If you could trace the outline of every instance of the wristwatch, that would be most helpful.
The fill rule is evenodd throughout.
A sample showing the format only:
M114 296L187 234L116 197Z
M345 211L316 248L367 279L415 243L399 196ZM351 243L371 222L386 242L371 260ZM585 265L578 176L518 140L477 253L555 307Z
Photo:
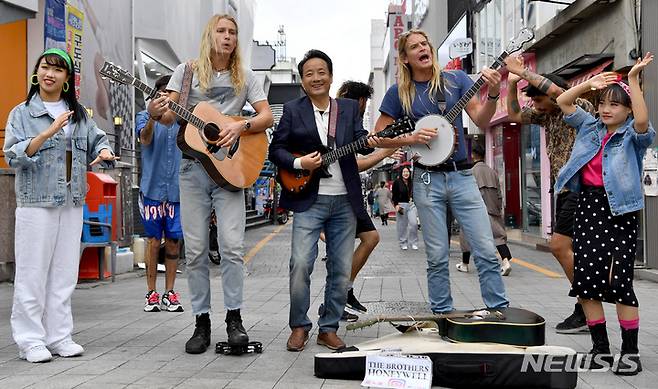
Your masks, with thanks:
M249 120L245 120L244 128L245 130L249 130L251 128L251 124Z

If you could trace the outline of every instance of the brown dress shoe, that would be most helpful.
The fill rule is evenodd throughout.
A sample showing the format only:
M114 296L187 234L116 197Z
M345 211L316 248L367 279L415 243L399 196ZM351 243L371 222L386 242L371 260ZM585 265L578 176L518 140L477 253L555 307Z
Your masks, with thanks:
M336 332L327 332L325 333L320 333L317 338L317 344L325 346L333 350L338 350L346 347L345 343L336 335Z
M298 352L303 350L308 340L309 336L309 331L302 327L297 327L292 329L292 332L287 342L287 350L290 351Z

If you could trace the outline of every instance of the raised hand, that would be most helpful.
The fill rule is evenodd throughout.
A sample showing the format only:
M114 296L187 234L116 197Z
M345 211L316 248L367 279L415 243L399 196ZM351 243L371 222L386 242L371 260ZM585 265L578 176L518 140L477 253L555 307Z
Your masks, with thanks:
M58 116L53 122L49 128L45 131L44 135L48 138L52 137L55 134L61 129L67 125L70 117L73 113L73 111L66 111Z
M628 74L628 77L634 77L638 76L641 72L647 65L653 61L654 57L654 55L649 52L647 52L643 58L638 58L636 63L631 69Z
M510 73L515 75L520 76L525 69L524 65L524 61L522 56L507 56L504 61L505 65ZM508 79L509 81L509 76Z
M615 83L618 79L617 73L613 72L603 72L589 79L587 82L591 90L600 90L605 88L609 85Z

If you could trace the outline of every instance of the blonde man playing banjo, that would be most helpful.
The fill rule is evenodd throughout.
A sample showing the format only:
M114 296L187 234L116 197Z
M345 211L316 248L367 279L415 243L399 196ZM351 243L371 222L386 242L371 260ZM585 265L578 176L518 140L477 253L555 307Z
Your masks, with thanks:
M413 193L423 231L428 263L427 275L430 305L434 313L445 313L453 310L449 276L449 244L446 223L446 213L449 206L461 226L470 245L478 271L482 297L487 308L499 308L508 306L486 208L471 170L472 166L468 159L460 114L449 120L457 129L454 152L445 162L433 165L421 163L432 159L431 151L436 151L434 145L429 146L437 136L437 123L427 122L432 115L443 114L441 105L445 105L446 111L450 110L474 83L463 71L441 71L434 55L435 51L426 34L419 30L411 30L400 36L398 43L399 83L389 88L383 100L375 129L377 131L405 115L417 121L415 133L408 137L390 140L378 139L379 147L396 147L407 145L426 154L414 164ZM489 98L483 105L475 98L468 100L465 106L466 112L479 127L486 128L494 112L499 93L500 75L497 71L485 68L481 75L488 85ZM444 147L449 142L442 142Z

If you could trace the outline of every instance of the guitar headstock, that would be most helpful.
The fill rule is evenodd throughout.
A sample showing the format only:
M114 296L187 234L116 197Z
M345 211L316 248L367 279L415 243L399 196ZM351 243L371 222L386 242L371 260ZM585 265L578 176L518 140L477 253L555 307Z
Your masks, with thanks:
M113 81L123 84L131 84L135 78L134 78L132 74L118 66L110 62L105 61L102 67L99 72L102 76L108 78Z
M385 138L394 138L401 135L409 133L414 131L414 125L411 119L405 116L388 125L385 129L376 133L375 136Z
M511 40L508 44L506 50L510 54L519 50L523 47L524 44L530 41L534 38L534 33L532 29L526 28L522 28L518 33L516 37Z

